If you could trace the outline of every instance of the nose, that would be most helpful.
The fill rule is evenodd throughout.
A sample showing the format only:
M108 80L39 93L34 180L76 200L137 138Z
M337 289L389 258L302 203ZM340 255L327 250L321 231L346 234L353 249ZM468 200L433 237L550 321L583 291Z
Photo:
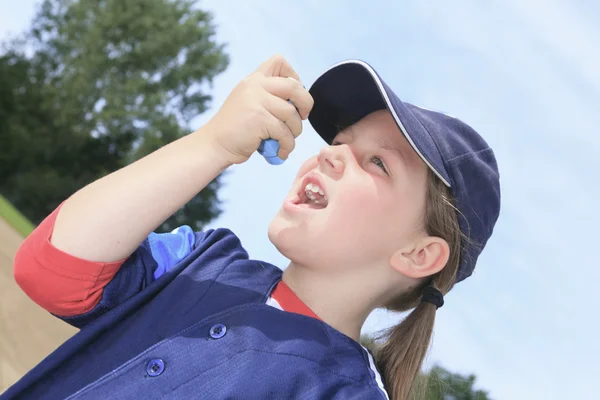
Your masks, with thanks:
M336 146L327 146L322 149L319 154L317 158L321 169L324 173L329 174L336 177L339 177L344 173L345 165L342 147L345 145L338 145Z

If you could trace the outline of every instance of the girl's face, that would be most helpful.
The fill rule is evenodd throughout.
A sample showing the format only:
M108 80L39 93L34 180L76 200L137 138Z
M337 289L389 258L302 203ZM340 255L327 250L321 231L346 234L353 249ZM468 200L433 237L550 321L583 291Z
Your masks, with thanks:
M427 183L427 167L412 148L396 125L390 113L385 109L369 115L337 135L332 146L327 146L303 164L283 205L269 226L269 238L282 254L293 262L307 267L335 271L366 267L383 263L387 265L392 254L422 235Z

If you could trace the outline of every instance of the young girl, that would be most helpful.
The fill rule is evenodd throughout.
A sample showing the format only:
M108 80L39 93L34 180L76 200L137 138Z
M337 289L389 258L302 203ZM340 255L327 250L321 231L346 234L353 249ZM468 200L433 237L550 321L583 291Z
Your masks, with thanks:
M212 120L199 130L81 189L62 204L25 240L15 259L15 278L24 291L43 308L81 330L3 394L2 399L190 399L406 399L428 347L436 311L452 286L470 275L498 217L500 204L499 179L493 152L475 131L455 118L402 103L370 66L357 60L341 63L324 73L307 92L296 73L284 59L276 55L238 85ZM225 229L194 232L185 225L170 233L157 234L152 231L229 166L245 162L257 149L263 139L274 138L280 143L279 157L287 159L307 117L328 145L302 166L283 205L269 226L269 239L290 262L284 272L269 263L250 259L234 233ZM391 329L376 361L358 342L362 325L370 313L381 307L399 311L414 309L402 323Z

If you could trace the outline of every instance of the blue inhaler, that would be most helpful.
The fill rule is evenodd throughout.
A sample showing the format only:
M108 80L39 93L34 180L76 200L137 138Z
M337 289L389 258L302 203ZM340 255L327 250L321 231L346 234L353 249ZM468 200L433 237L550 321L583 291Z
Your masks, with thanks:
M269 164L274 165L279 165L284 163L284 160L278 157L278 152L280 147L278 141L274 139L264 139L261 143L257 150L258 153L262 155ZM289 79L296 80L290 77L289 77ZM287 101L293 104L290 100Z
M278 157L278 152L280 147L278 141L273 139L264 139L261 143L257 150L259 154L261 154L269 164L274 165L279 165L285 161Z

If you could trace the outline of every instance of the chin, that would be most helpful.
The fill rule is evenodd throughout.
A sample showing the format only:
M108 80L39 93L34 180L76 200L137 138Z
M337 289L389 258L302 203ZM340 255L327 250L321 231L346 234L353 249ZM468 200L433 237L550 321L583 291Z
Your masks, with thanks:
M286 218L285 214L279 213L273 219L269 225L268 230L268 236L270 241L283 256L295 264L303 266L312 269L324 269L333 270L339 267L347 266L356 255L349 254L348 249L331 243L328 237L331 232L321 235L315 235L314 231L306 221L297 221Z
M291 221L281 214L277 214L268 226L268 236L270 241L283 256L296 264L314 267L318 265L322 260L323 250L319 246L317 238L310 234L307 226L297 221Z
M298 247L301 247L300 243L305 239L305 234L302 233L296 223L288 220L279 213L274 218L269 225L268 230L268 237L270 241L284 257L295 261L298 255L296 255Z

